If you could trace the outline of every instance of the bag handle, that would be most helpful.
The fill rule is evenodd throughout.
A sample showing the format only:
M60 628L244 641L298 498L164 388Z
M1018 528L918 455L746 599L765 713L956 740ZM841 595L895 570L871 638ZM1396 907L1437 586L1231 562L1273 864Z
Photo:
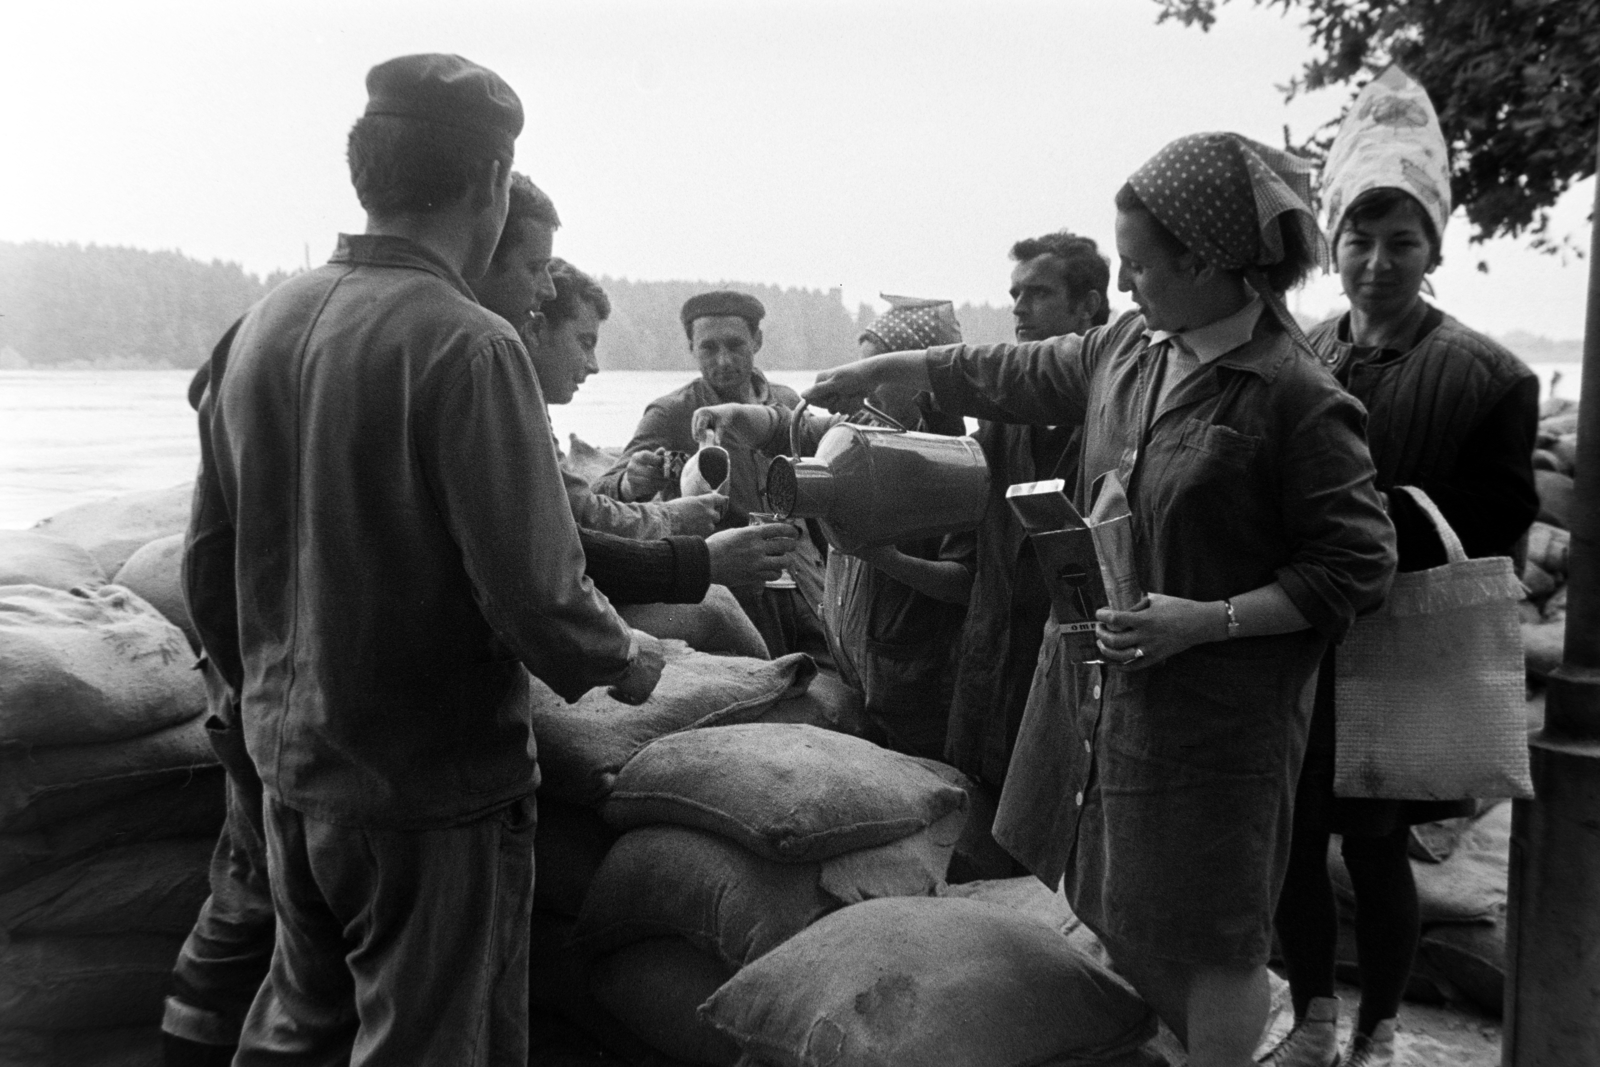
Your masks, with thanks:
M1424 490L1414 486L1396 486L1396 490L1407 494L1428 516L1433 524L1446 553L1448 561L1453 564L1464 562L1468 559L1461 541L1440 510Z

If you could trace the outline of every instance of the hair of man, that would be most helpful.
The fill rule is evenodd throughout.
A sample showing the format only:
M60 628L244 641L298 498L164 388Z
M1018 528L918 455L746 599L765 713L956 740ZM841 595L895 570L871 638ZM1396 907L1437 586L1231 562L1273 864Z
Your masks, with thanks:
M603 322L609 318L612 308L608 295L593 277L563 259L557 258L551 260L549 271L557 295L541 304L540 311L550 328L555 328L576 317L581 306L586 304L594 311L598 320Z
M347 139L347 158L353 184L363 210L378 218L435 213L459 202L485 179L496 161L504 174L514 160L487 150L441 126L388 115L366 115L356 121Z
M491 262L497 263L523 240L525 227L529 225L541 226L553 231L560 228L561 220L552 199L522 172L512 172L511 179L508 211L501 238L497 245Z
M1270 289L1276 293L1282 293L1303 283L1318 266L1315 249L1305 241L1299 228L1294 226L1284 227L1277 218L1270 223L1279 228L1284 250L1283 260L1262 268L1262 273ZM1161 242L1169 247L1174 255L1192 254L1191 250L1154 215L1130 184L1124 184L1117 192L1114 201L1117 211L1129 213L1142 213L1147 216L1154 227ZM1235 274L1242 275L1243 271L1229 271Z
M1104 325L1109 319L1110 310L1108 296L1110 277L1110 262L1099 252L1097 244L1093 239L1075 234L1066 229L1047 234L1019 240L1010 248L1010 256L1015 262L1023 263L1043 255L1052 255L1061 261L1063 278L1072 301L1076 304L1092 291L1100 294L1099 306L1091 321L1092 326Z

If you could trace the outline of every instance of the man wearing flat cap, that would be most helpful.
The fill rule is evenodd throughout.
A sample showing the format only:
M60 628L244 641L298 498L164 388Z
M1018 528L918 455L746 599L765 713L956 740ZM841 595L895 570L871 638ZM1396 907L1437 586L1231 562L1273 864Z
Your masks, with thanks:
M667 470L669 453L694 453L699 445L692 433L693 414L698 408L725 403L758 404L789 411L799 404L798 394L784 385L769 382L753 362L762 345L761 323L766 309L755 296L729 289L696 294L685 302L679 314L690 348L700 367L701 377L649 403L620 461L594 482L595 491L625 501L649 499L657 493L670 500L679 488ZM790 571L812 597L785 590L764 590L761 585L732 589L775 655L803 649L828 661L822 626L809 602L821 599L821 551L802 537L798 556L791 560ZM721 527L746 524L749 513L762 511L760 480L770 456L754 450L734 449L730 450L729 505Z
M342 235L330 264L287 280L247 313L213 370L200 409L202 465L185 549L184 592L208 658L238 701L244 745L265 789L262 817L277 932L268 976L246 1018L234 1064L371 1063L526 1064L527 979L536 771L529 719L529 671L570 701L598 684L635 703L648 697L662 669L659 643L629 629L589 583L532 364L514 328L478 304L466 282L484 273L506 219L514 141L524 122L517 95L494 73L454 55L413 55L380 64L368 74L369 106L348 137L352 180L368 219L364 235Z

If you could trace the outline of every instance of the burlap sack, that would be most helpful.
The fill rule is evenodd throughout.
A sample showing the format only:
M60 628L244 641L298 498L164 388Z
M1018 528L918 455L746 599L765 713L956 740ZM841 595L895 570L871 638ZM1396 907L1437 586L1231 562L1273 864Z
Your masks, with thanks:
M532 720L541 773L540 795L561 802L593 806L603 801L624 763L644 745L657 738L683 730L752 721L776 701L802 693L816 673L815 663L805 654L791 654L772 661L710 655L694 651L679 642L667 642L667 666L653 694L642 706L629 706L607 696L604 689L595 689L570 706L534 679Z
M0 586L15 585L37 585L65 591L75 587L91 588L106 582L106 575L88 552L77 544L60 537L36 531L0 530Z
M193 492L192 482L165 489L134 492L69 508L36 524L34 530L62 537L85 548L107 575L115 574L134 552L151 541L184 531L187 527Z
M734 972L722 962L676 937L657 937L628 945L594 962L591 985L595 1000L652 1049L685 1063L732 1067L740 1055L736 1044L699 1019L696 1011Z
M591 885L573 939L573 947L588 961L649 937L677 936L735 969L759 957L825 914L843 905L881 896L928 895L939 887L938 858L928 856L925 832L881 848L861 850L818 863L780 863L757 856L725 838L686 828L661 825L632 830L618 839Z
M620 830L663 822L700 829L732 839L760 856L782 862L810 862L893 842L967 810L967 795L917 761L866 740L810 726L760 723L692 731L662 738L641 749L620 771L603 811L606 821ZM966 821L963 816L940 825L941 843L953 845Z
M770 652L759 631L731 592L725 586L711 585L699 604L644 604L619 606L618 611L629 625L662 639L681 640L697 651L763 659L770 659Z
M182 630L189 639L192 647L198 650L200 643L182 593L181 570L185 534L178 533L151 542L139 548L116 573L112 580L114 584L128 588L154 607L171 622Z
M117 1027L159 1023L163 1001L183 936L125 934L99 937L48 937L21 939L0 946L0 1028L76 1030L92 1022L98 1026Z
M185 780L194 774L219 765L204 725L204 714L130 740L33 748L0 748L0 832L31 833L165 783Z
M204 686L193 666L195 658L181 631L135 594L115 586L69 592L25 585L0 588L0 745L81 745L131 738L191 719L205 710Z
M1420 920L1424 926L1437 923L1471 923L1488 921L1507 903L1512 807L1507 801L1488 810L1462 831L1449 857L1439 863L1410 861L1417 889ZM1329 849L1329 872L1338 897L1349 903L1355 904L1353 885L1339 853L1339 843L1334 840Z
M852 688L834 671L823 669L818 671L804 693L778 701L763 712L757 721L773 723L798 723L860 736L864 729L864 706L861 694Z
M209 892L209 866L216 838L191 837L116 846L47 870L0 892L0 931L13 938L49 935L78 936L144 933L187 934Z
M0 893L16 882L32 867L60 865L112 846L183 837L215 839L225 816L225 776L221 767L210 767L27 833L0 834Z
M870 901L833 913L734 975L701 1009L701 1017L734 1040L749 1059L776 1067L821 1067L843 1063L888 1067L1033 1067L1038 1064L1088 1062L1132 1052L1156 1032L1151 1011L1121 980L1071 947L1061 935L1004 907L971 900L939 898Z

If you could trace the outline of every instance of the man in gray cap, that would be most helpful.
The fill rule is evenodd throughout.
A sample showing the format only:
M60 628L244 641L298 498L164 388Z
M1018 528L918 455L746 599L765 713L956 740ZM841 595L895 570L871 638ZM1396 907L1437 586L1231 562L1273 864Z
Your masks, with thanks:
M465 280L483 273L502 231L521 104L494 73L453 55L416 55L381 63L368 74L369 106L349 135L350 172L368 221L365 235L342 235L331 264L288 280L247 313L200 406L202 462L184 560L185 594L208 656L239 701L245 745L264 785L263 820L277 933L268 976L245 1022L235 1063L526 1064L528 949L536 772L528 715L529 670L568 700L607 683L622 700L643 701L663 666L658 642L630 630L589 584L531 362L514 329L476 303Z
M762 345L761 323L766 309L755 296L731 290L717 290L694 295L682 305L680 317L690 348L702 372L698 379L649 403L621 459L593 484L596 492L625 501L646 500L658 493L668 500L678 495L679 488L667 470L670 453L692 453L699 448L691 429L696 409L722 403L761 404L788 411L799 404L798 394L788 387L769 382L753 362ZM823 565L820 549L802 537L788 567L800 590L765 588L759 584L731 588L774 655L804 650L826 663L831 662L822 627L813 604L820 603ZM720 528L746 524L750 513L762 511L759 482L769 456L750 449L733 449L730 453L728 508Z

